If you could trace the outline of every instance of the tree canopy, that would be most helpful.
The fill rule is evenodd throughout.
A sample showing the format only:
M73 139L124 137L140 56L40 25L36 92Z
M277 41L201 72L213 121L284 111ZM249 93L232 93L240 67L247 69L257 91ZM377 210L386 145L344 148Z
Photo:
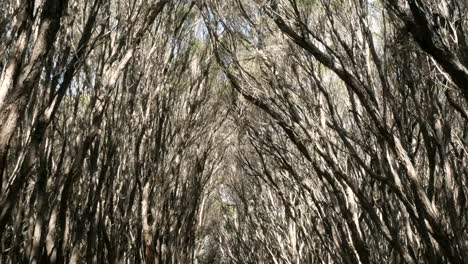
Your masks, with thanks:
M4 0L0 2L0 263L371 263L465 263L468 258L468 31L468 2L461 0L89 0L78 1L54 0Z

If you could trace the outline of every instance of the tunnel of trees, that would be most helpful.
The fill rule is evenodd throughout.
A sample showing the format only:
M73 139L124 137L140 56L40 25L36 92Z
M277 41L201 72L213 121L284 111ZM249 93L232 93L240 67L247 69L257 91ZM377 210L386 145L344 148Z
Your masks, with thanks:
M458 0L2 0L0 10L0 263L275 263L468 263L468 1Z

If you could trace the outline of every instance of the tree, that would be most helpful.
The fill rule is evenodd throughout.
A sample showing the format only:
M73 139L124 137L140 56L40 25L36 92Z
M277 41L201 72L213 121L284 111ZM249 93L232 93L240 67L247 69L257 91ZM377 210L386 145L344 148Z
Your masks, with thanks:
M467 256L467 111L465 30L467 7L464 1L289 0L175 1L162 0L1 1L0 5L0 263L451 263L463 263Z
M254 210L240 210L245 216L244 224L249 228L261 227L260 238L245 238L226 246L225 252L251 248L250 243L261 245L264 255L256 254L257 260L250 259L252 253L239 253L247 260L231 259L232 262L320 262L325 257L336 262L416 262L420 261L462 263L466 238L460 236L464 219L466 188L460 168L465 147L463 142L466 120L463 98L455 99L452 93L463 92L461 82L452 89L444 75L438 75L438 64L434 64L418 49L422 42L402 39L405 33L399 20L403 15L394 16L397 2L386 3L354 1L347 4L339 1L319 1L312 7L297 1L270 1L268 6L249 1L237 1L233 8L212 1L206 8L208 14L214 13L215 19L205 16L210 26L215 54L232 86L249 102L269 117L269 123L247 120L253 139L249 140L254 151L253 157L241 155L246 164L245 174L259 178L256 187L274 194L281 203L268 206L295 216L302 210L301 204L313 201L311 217L316 225L307 229L307 221L292 217L294 224L321 240L311 243L304 238L294 245L308 245L304 252L320 252L316 259L308 259L306 253L297 255L304 259L291 258L286 248L272 249L273 241L286 233L287 225L274 229L269 226L270 219L261 216L265 212L278 223L283 217L272 217L274 209L254 204ZM242 198L239 207L250 207L250 195L237 192ZM246 53L255 61L252 68L244 59ZM291 199L284 194L304 193L303 197ZM290 181L288 187L280 186L281 178ZM420 26L415 25L411 30L420 32ZM244 227L234 225L237 233ZM271 43L282 48L277 52ZM282 139L274 140L279 134Z

